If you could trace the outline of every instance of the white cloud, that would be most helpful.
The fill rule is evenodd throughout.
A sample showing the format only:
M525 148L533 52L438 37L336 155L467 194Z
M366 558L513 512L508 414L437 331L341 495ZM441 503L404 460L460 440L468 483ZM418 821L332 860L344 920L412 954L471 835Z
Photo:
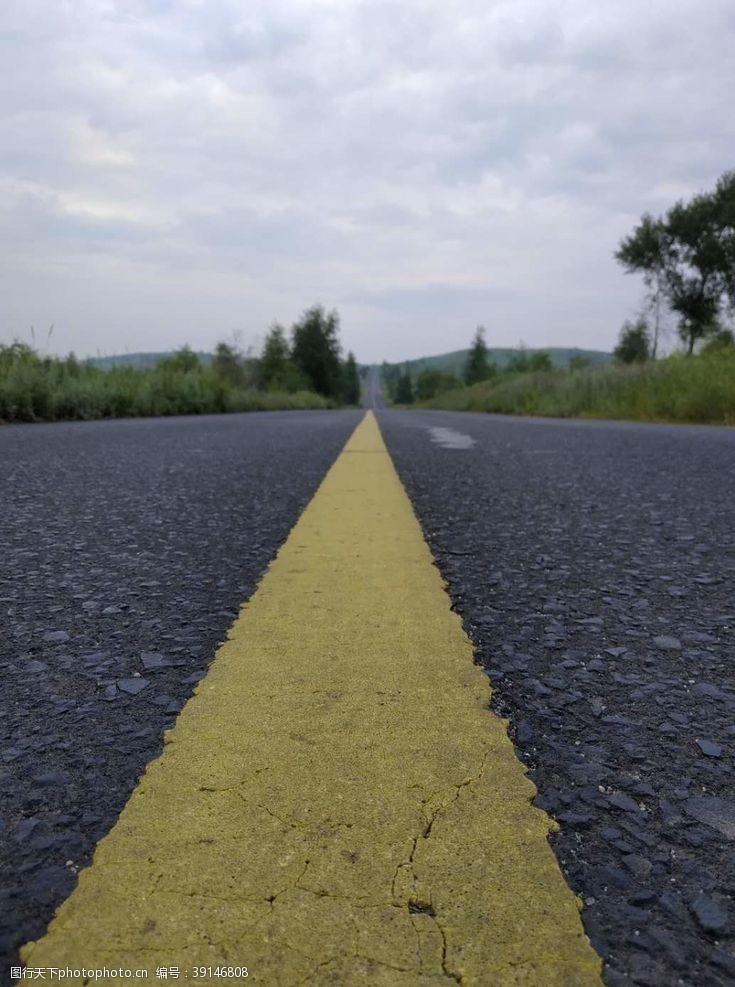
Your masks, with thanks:
M364 359L398 358L462 346L480 321L497 344L612 346L619 325L637 303L641 286L621 274L611 255L643 209L662 210L675 198L708 186L730 166L735 126L730 111L735 15L728 0L596 4L573 0L462 0L454 5L432 0L252 0L74 0L6 0L0 18L0 140L5 151L0 169L0 246L5 272L0 303L0 341L53 320L57 347L82 353L173 346L186 340L204 349L237 327L253 340L275 316L286 322L315 300L340 307L345 342Z

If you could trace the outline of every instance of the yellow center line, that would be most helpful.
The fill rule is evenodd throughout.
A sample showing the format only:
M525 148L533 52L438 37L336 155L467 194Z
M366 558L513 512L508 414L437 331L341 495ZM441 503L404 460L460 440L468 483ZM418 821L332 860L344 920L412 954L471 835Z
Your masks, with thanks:
M22 950L27 965L147 968L154 984L156 967L248 966L249 981L273 985L530 985L568 987L600 985L600 961L584 935L576 899L565 883L546 838L554 823L530 802L536 793L507 736L505 722L488 711L490 688L450 602L371 411L352 436L241 614L154 761L43 938Z

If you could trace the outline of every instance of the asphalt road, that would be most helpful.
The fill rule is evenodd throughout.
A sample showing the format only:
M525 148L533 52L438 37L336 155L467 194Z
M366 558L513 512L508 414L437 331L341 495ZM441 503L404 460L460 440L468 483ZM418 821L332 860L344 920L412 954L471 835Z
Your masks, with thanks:
M563 824L553 846L571 887L585 900L584 923L606 966L608 984L705 985L734 983L735 798L733 794L735 605L733 600L735 435L732 430L522 420L446 413L377 411L383 433L453 598L495 687L494 708L510 719L512 736L539 789L538 802ZM0 944L7 959L23 940L40 934L101 836L109 829L223 635L359 419L357 412L294 413L0 428L0 611L2 615L0 715Z
M363 405L367 408L375 410L386 408L386 403L383 397L382 392L380 374L380 369L376 366L371 366L368 370L365 384Z
M601 987L599 958L584 935L579 911L547 840L554 822L530 803L534 794L500 717L489 713L490 682L472 662L472 647L458 621L372 415L364 417L228 634L202 683L167 735L163 755L153 763L45 936L22 954L29 968L118 965L132 971L151 958L147 974L125 977L125 987L160 984L152 965L177 963L181 980L197 979L197 965L223 961L232 968L247 964L251 982L270 987L443 987L458 983L474 987ZM242 984L242 977L225 972L226 985ZM224 982L210 973L208 986Z
M434 412L379 412L383 434L464 623L495 686L494 708L510 719L512 734L539 790L538 802L563 824L553 845L570 885L585 900L584 922L593 943L606 961L607 984L720 985L735 983L735 794L732 757L735 746L735 508L735 430L584 422L558 422Z
M76 872L89 861L96 842L113 824L148 761L160 752L162 731L172 723L225 633L361 416L350 411L261 414L6 427L0 429L0 666L3 684L0 690L0 980L18 945L43 933L55 907L74 886Z

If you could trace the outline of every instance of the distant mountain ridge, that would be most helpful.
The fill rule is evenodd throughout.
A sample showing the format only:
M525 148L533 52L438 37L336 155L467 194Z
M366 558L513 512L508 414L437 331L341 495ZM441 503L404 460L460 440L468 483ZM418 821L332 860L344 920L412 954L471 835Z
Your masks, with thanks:
M463 349L442 354L389 363L389 366L408 367L413 376L425 368L429 368L453 373L461 377L469 350ZM175 356L176 350L156 352L138 352L86 358L84 362L104 370L117 366L130 366L140 368L154 366L158 361ZM550 347L539 349L527 348L526 353L543 352L548 353L554 367L566 367L574 356L588 359L592 365L606 364L612 360L612 353L578 348ZM488 359L502 370L512 358L523 351L520 347L513 348L488 348ZM205 364L210 364L214 354L196 350L195 355Z
M175 350L160 352L139 352L87 358L83 362L101 369L106 370L116 366L127 366L142 368L153 366L161 360L175 356ZM208 364L213 359L213 354L196 350L195 354L203 363Z
M593 365L601 365L612 361L612 354L608 352L569 347L528 348L524 350L520 347L514 348L488 348L488 359L501 370L505 368L513 357L524 351L529 354L540 352L548 353L554 367L566 368L573 357L580 357L586 359ZM412 376L427 368L453 373L461 378L469 350L463 349L442 354L391 363L387 366L408 367Z

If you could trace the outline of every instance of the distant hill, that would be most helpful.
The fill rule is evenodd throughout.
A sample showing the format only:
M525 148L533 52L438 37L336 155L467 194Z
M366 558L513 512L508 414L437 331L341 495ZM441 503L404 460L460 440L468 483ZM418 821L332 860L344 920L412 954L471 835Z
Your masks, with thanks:
M443 354L418 358L389 365L402 367L408 366L413 377L424 368L430 368L462 375L467 356L468 350L464 349ZM175 350L161 352L139 352L89 358L83 362L104 370L117 366L130 366L140 368L152 366L161 360L175 355ZM601 351L572 348L551 347L540 350L530 348L526 350L528 354L541 351L548 353L554 366L559 367L566 367L574 356L584 357L594 365L606 364L612 360L612 354ZM488 359L500 369L505 368L514 355L520 353L520 348L497 348L488 350ZM213 354L197 350L195 355L205 364L212 362Z
M469 350L464 349L438 355L419 358L388 365L404 367L407 365L413 377L423 369L429 368L453 373L461 377ZM527 348L526 353L543 352L548 353L554 366L563 368L568 366L571 359L576 356L586 358L594 365L606 364L612 360L612 354L603 351L569 348L550 347L539 349ZM488 359L500 369L504 369L513 357L521 352L520 348L488 348Z
M174 356L176 351L166 351L149 353L143 352L122 354L92 358L88 358L85 362L100 369L106 370L116 366L130 366L138 368L153 366L160 360ZM212 359L212 354L200 351L195 354L203 363L208 364Z

